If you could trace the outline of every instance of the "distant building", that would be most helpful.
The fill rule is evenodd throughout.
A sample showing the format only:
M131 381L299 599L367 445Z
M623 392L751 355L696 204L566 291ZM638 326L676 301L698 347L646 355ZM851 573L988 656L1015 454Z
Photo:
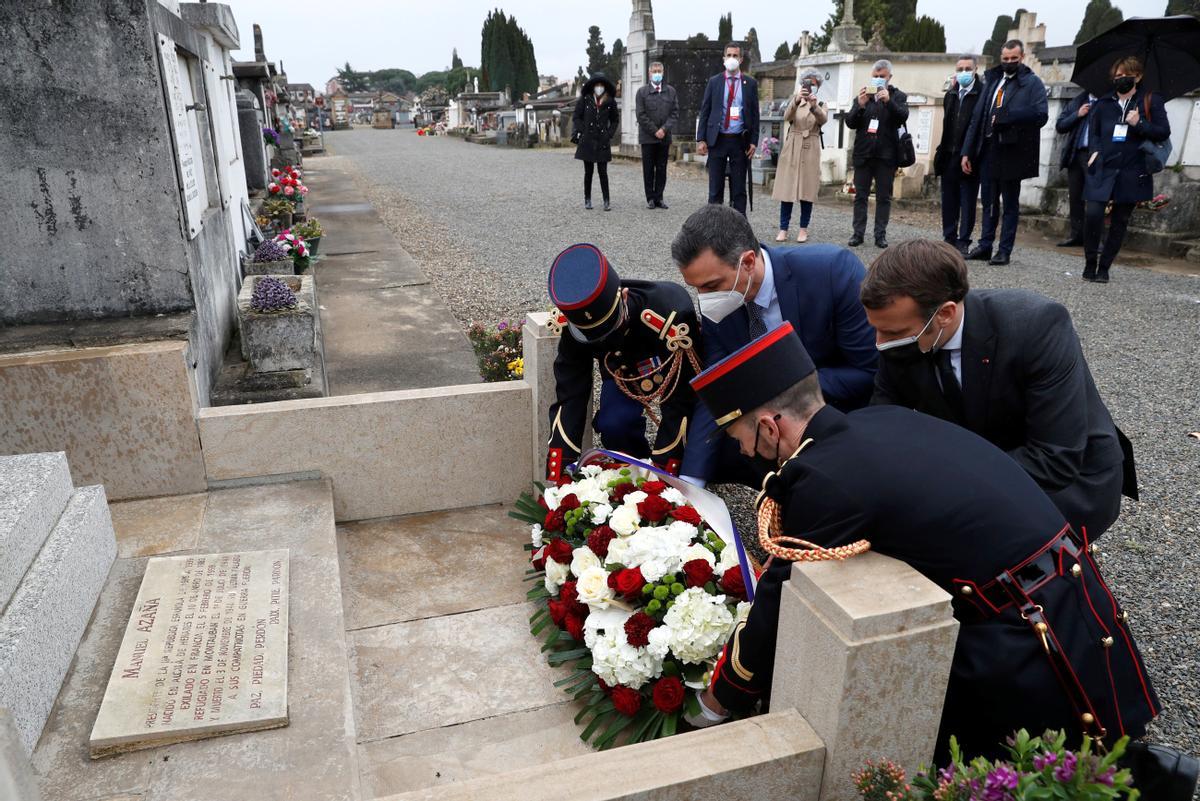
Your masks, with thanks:
M314 103L316 96L316 90L310 83L287 83L286 90L293 103L299 105L306 107Z

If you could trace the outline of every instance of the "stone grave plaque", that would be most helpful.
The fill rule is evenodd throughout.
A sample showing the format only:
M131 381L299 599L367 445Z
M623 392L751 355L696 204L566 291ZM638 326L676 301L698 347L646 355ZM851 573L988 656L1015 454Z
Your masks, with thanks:
M285 549L153 558L149 562L89 741L93 757L213 736L280 727L288 724L287 701L289 551Z

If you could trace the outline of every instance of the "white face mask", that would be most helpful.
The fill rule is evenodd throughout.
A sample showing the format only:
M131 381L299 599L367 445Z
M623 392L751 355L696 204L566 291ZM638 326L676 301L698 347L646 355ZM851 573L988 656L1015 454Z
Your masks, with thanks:
M597 98L603 95L605 91L604 85L598 85L594 87L594 93Z
M732 288L729 290L698 293L701 315L716 323L720 322L745 304L747 294L750 288L753 276L752 271L748 272L747 286L741 291L736 291L743 265L739 263Z
M732 73L738 69L740 63L739 59L732 57L724 59L724 66L728 72Z

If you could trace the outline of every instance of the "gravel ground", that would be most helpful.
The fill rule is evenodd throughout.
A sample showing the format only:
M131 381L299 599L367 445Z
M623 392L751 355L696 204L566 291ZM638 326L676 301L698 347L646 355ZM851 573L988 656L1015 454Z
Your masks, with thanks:
M1196 357L1200 336L1200 277L1127 267L1119 260L1109 286L1081 282L1081 255L1027 244L1017 246L1010 267L971 266L976 287L1027 287L1063 302L1072 314L1097 383L1115 419L1136 445L1142 501L1126 503L1120 519L1102 541L1101 561L1112 586L1125 605L1165 708L1154 729L1154 737L1200 755L1200 518L1200 441L1186 436L1200 429L1200 377ZM706 199L706 187L700 174L672 169L665 197L669 211L647 211L643 203L640 165L617 162L610 166L614 211L582 209L582 166L569 151L505 150L446 137L418 138L411 131L367 130L332 133L327 140L335 157L348 159L362 177L363 190L407 249L418 259L461 321L521 318L525 311L548 308L544 276L554 256L568 244L587 240L600 246L623 276L677 281L668 245L687 215ZM818 204L809 240L844 242L851 228L848 205ZM939 236L928 214L895 211L888 235L893 242L917 236ZM778 205L762 194L750 219L765 242L774 237ZM867 262L879 252L866 245L857 254ZM729 498L744 520L744 495Z

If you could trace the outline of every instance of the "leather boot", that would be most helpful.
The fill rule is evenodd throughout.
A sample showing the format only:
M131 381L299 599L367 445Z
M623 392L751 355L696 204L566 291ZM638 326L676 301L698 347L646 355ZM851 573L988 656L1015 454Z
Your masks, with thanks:
M1093 255L1086 256L1085 267L1082 276L1083 280L1088 281L1095 281L1097 273L1097 258Z

